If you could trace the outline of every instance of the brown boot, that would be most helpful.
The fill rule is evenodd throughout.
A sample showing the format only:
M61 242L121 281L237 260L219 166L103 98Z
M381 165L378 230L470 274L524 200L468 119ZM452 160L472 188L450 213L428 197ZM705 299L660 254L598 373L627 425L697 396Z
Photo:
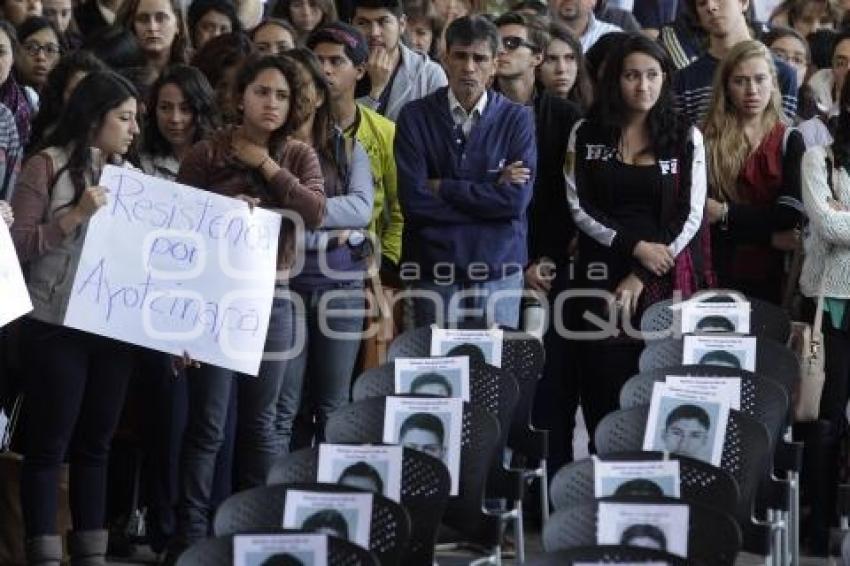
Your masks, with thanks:
M70 556L70 566L106 566L105 558L108 542L108 530L90 530L92 531L69 532L68 537L68 548Z
M25 540L25 548L26 558L28 566L60 566L63 555L62 540L59 535L44 535Z

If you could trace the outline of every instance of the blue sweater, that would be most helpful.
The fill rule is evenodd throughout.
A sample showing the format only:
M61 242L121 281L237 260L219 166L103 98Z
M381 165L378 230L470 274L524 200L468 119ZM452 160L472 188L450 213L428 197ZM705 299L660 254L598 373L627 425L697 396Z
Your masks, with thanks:
M407 104L399 115L394 145L398 176L399 197L405 220L402 250L402 264L418 264L423 280L435 279L435 264L442 264L436 270L445 277L445 265L451 265L458 281L483 279L485 275L482 264L486 265L486 279L496 279L522 268L527 260L526 227L526 210L531 199L537 160L534 121L531 109L514 103L494 91L488 91L488 100L484 112L465 141L459 127L455 126L449 110L446 86L432 94ZM524 184L498 183L500 167L520 160L532 170L532 177ZM428 186L428 179L441 179L439 194L435 196Z

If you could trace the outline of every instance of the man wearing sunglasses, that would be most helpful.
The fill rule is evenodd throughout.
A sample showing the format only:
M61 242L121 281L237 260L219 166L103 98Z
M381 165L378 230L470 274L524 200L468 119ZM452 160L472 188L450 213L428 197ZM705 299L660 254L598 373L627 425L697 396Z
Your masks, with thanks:
M570 285L569 251L575 228L565 195L566 191L563 172L563 158L566 153L569 132L580 117L580 110L574 103L547 93L536 81L536 71L543 61L545 51L551 39L547 26L537 17L512 11L503 15L495 21L500 34L501 48L498 58L495 89L513 101L533 108L536 127L537 169L531 204L528 210L528 264L525 270L525 288L549 297L549 305L561 304L554 299ZM567 361L572 345L557 334L555 325L549 324L550 331L546 337L547 361L540 387L544 394L538 396L535 411L535 422L549 429L551 434L550 457L560 465L570 461L575 410L578 404L578 391ZM568 320L565 315L558 313L562 320Z

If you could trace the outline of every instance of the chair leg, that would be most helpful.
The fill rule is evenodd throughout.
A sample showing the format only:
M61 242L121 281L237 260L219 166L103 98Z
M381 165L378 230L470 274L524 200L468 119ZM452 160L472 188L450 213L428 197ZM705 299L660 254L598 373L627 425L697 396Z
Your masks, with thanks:
M541 509L542 519L542 526L545 527L549 519L550 512L549 509L549 493L547 460L545 458L541 460L540 467L541 476L540 479Z
M520 499L515 501L515 509L516 513L514 521L515 539L515 548L516 564L524 564L525 560L524 533L523 512L522 499Z
M800 549L799 545L800 525L799 490L800 490L799 475L796 471L789 471L787 475L789 486L789 540L790 566L799 566L800 560Z

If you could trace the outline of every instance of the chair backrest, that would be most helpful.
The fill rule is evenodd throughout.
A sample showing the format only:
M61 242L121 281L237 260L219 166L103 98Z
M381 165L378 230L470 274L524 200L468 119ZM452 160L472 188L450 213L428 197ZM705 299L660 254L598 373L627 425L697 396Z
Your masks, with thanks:
M670 453L669 458L679 460L680 476L680 496L683 501L697 503L733 514L736 512L740 494L736 481L728 472L702 461ZM566 465L559 470L553 478L550 487L551 500L555 510L561 510L596 499L594 485L595 471L593 458L586 458ZM631 451L627 452L605 454L600 460L622 462L648 460L664 460L664 454L660 452Z
M768 338L758 338L756 352L756 365L755 372L765 378L780 384L789 396L795 391L799 380L800 370L799 360L794 352L782 344ZM677 337L649 342L641 354L639 362L639 372L682 365L683 351L683 340Z
M647 563L654 564L661 563L671 566L709 566L665 552L653 549L618 545L593 545L595 546L579 547L545 553L526 562L527 566L571 566L575 564L636 564Z
M654 382L664 382L668 375L682 376L736 378L741 378L741 400L740 411L764 424L771 435L771 445L775 446L777 441L782 437L788 416L790 400L787 393L779 384L748 371L732 368L702 365L676 366L669 368L661 368L639 373L628 380L620 390L620 407L625 408L650 404Z
M404 447L402 459L401 502L411 518L411 533L410 542L402 562L407 566L419 565L430 566L434 563L434 547L436 543L437 529L442 519L448 500L450 488L450 478L446 466L437 459L427 454ZM277 458L270 471L267 481L267 485L313 482L317 479L319 447L309 447Z
M767 474L770 460L770 435L763 424L733 409L730 413L723 448L720 468L728 472L737 482L740 492L740 498L735 516L743 523L750 522L752 506L759 482ZM644 433L646 428L649 406L640 406L612 412L605 416L597 427L595 434L595 444L600 455L629 451L642 451Z
M499 541L499 519L495 516L484 514L482 509L487 477L499 443L499 424L495 417L484 409L464 402L461 449L459 495L450 498L442 522L489 549ZM381 443L383 438L385 398L371 398L352 403L335 411L326 424L326 441L336 443Z
M688 541L688 558L697 561L717 566L733 565L737 554L741 546L741 532L733 517L717 510L692 503L688 504L689 510ZM622 503L646 503L654 506L673 505L682 505L681 501L668 498L648 498L640 499L606 498L605 500L590 502L578 505L567 510L558 511L552 515L543 530L543 545L547 552L578 547L594 546L597 541L597 524L599 505L602 501Z
M233 535L228 535L204 539L197 542L183 552L176 562L176 566L231 566L233 562ZM348 541L328 535L328 566L379 566L380 563L373 553L368 550ZM271 529L260 532L254 532L249 534L266 535L288 533L303 533L304 531L276 529Z
M319 491L328 493L362 491L350 487L333 484L323 484L315 483L298 483L257 487L233 494L223 502L215 513L213 528L215 536L270 530L281 527L287 493L291 490ZM411 526L408 514L401 505L379 494L374 494L373 498L369 549L377 556L382 565L399 564L409 542Z
M538 380L541 376L545 360L545 351L540 341L530 334L514 330L504 329L505 335L502 352L502 368L517 381L519 388L519 397L507 435L508 445L513 449L524 453L530 457L537 459L543 457L536 445L540 443L534 441L537 433L531 425L531 414ZM388 361L400 357L426 357L430 355L431 327L419 327L400 334L390 345L388 351ZM461 326L467 329L484 329L485 325L473 322Z
M750 335L769 338L783 344L787 343L791 329L791 322L787 313L780 307L772 303L757 298L747 297L750 304ZM644 313L640 321L641 331L648 335L648 339L652 339L652 333L664 332L673 329L677 332L681 331L681 310L669 308L674 304L673 299L666 299L653 304ZM716 300L722 297L723 290L711 290L711 300ZM699 299L699 294L691 298Z

